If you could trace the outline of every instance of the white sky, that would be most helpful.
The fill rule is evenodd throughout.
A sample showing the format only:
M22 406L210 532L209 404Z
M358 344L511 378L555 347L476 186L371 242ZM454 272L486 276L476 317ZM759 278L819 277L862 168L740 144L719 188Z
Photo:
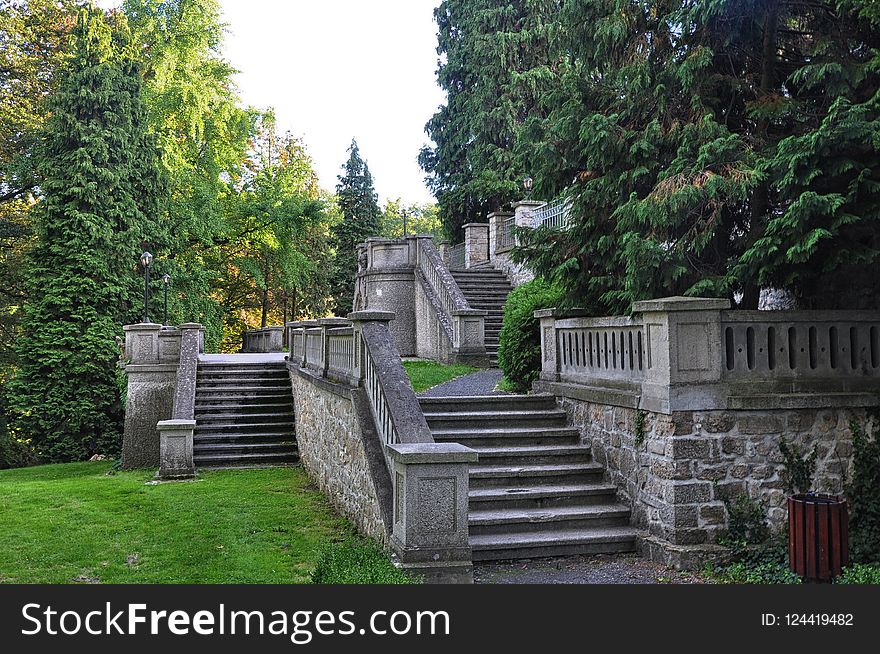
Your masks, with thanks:
M225 51L227 59L240 71L236 78L244 104L261 108L274 107L280 132L288 130L304 139L323 187L333 191L351 139L355 137L373 175L380 201L400 196L407 202L433 202L416 159L420 148L429 141L423 127L445 98L436 82L436 30L432 10L441 0L221 0L228 28ZM119 4L118 0L98 0L104 6Z

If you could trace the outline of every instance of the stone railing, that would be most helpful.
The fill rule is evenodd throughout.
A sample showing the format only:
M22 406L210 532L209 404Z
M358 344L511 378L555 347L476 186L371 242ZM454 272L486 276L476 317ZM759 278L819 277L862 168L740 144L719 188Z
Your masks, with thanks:
M285 344L283 336L284 332L284 326L271 326L259 329L248 330L243 333L243 343L242 352L247 353L274 353L282 351Z
M380 443L392 484L394 509L391 541L405 566L437 580L463 580L471 576L467 523L468 464L477 460L476 452L458 444L435 443L402 363L389 323L395 317L391 312L362 311L350 314L348 320L336 318L290 323L286 326L291 349L289 366L309 378L316 376L365 395L375 434ZM450 528L439 534L426 527L439 515ZM452 488L452 493L441 492L439 486ZM299 438L310 437L297 428ZM335 489L342 495L347 489Z
M164 476L173 477L191 475L191 442L194 406L195 368L197 357L204 347L204 330L201 325L189 323L174 327L165 327L152 323L140 323L125 326L125 349L121 365L127 377L127 387L123 447L123 467L127 469L160 467Z
M878 404L880 387L880 312L775 311L731 311L727 300L680 297L633 303L633 317L588 318L577 312L536 311L541 322L542 360L541 382L546 390L577 393L606 403L664 413L720 409L803 408L827 406L872 406Z

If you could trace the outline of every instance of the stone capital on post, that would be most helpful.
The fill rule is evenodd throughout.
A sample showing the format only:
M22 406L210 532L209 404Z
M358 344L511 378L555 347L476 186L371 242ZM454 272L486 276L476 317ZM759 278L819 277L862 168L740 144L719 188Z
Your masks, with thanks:
M644 382L642 386L642 408L665 413L687 410L706 410L718 406L719 383L722 375L722 352L721 311L730 308L730 300L716 298L669 297L632 303L632 313L641 315L645 331L647 362Z
M456 443L405 443L386 446L392 464L393 508L392 542L404 568L416 574L424 575L428 583L472 583L473 573L470 546L468 540L468 501L469 465L479 459L476 451Z
M160 461L159 478L167 480L193 478L195 471L193 460L193 437L196 420L187 420L171 419L157 422L157 426L160 436Z
M122 327L125 334L125 357L129 363L137 365L160 364L159 336L163 326L156 323L138 323Z

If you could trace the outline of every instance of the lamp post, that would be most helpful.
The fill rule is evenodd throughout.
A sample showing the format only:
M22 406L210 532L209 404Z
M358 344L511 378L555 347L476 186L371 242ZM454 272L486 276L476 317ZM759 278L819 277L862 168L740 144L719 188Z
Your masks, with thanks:
M531 199L531 192L533 188L533 180L530 176L526 176L523 181L523 187L526 193L526 199L529 200Z
M171 279L170 275L166 273L162 276L164 300L163 299L164 306L163 325L167 327L168 321L168 289Z
M148 315L149 291L149 280L150 266L153 259L153 255L146 251L140 256L140 261L145 271L144 303L144 318L143 322L146 323L150 322Z
M401 213L403 222L403 236L406 237L407 235L407 213L406 209L401 209Z

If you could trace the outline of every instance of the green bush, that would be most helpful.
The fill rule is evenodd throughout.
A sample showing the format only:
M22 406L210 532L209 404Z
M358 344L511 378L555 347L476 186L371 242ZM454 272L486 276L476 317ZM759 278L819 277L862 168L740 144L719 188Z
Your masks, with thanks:
M0 469L17 468L35 464L36 459L28 444L21 441L15 437L10 428L8 419L5 384L0 389Z
M728 514L728 528L725 540L729 542L741 543L748 546L765 543L770 535L764 508L761 504L743 492L732 498L726 496L722 498Z
M842 584L880 585L880 566L876 565L856 564L844 569L840 577L835 580L835 583Z
M393 565L384 551L371 541L357 538L341 542L328 544L322 549L311 580L314 584L365 584L400 585L416 583L413 579Z
M540 373L541 363L539 321L532 315L535 310L558 306L564 295L563 290L540 279L536 279L514 289L507 298L504 309L503 324L499 339L498 361L508 383L506 386L516 392L527 392Z
M852 559L858 563L880 563L880 441L876 438L870 439L854 421L850 426L853 434L853 459L851 477L846 486L846 495L849 505L849 530Z

